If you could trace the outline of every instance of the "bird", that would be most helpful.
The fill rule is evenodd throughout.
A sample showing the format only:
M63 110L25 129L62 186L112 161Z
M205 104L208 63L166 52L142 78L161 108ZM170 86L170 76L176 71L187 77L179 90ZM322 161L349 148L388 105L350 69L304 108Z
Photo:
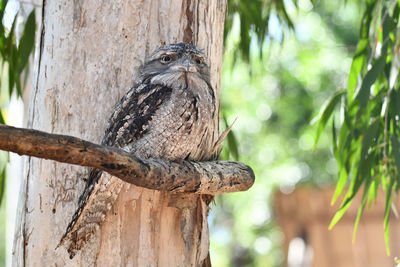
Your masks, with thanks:
M154 51L139 68L138 75L133 86L120 100L116 105L109 119L101 144L105 146L112 146L120 148L140 158L160 158L172 161L190 160L195 161L211 160L217 158L216 149L222 141L218 137L218 104L216 98L216 92L211 85L209 61L204 52L194 45L186 43L176 43L162 46ZM107 213L111 208L123 186L123 182L117 178L106 175L100 170L91 168L83 191L78 200L78 206L68 226L57 247L65 244L71 259L91 238L105 219Z

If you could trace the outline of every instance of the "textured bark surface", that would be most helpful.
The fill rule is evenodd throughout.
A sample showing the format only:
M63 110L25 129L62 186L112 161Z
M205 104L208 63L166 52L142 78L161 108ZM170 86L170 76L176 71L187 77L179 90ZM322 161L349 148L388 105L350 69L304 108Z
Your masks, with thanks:
M42 130L47 132L72 135L96 143L100 141L113 106L132 85L138 68L145 56L161 45L168 43L191 42L203 49L211 61L212 84L218 91L222 54L223 24L226 1L169 1L157 0L143 1L137 0L107 1L103 2L84 0L80 1L44 1L42 8L43 15L36 53L34 83L31 92L28 120L28 127ZM26 173L20 199L14 247L14 266L196 266L208 255L208 234L205 201L200 201L203 196L190 194L173 195L131 186L125 186L111 211L95 236L71 262L65 249L55 249L77 205L77 199L84 184L81 180L87 177L88 169L29 157L26 163Z
M26 155L68 163L100 169L128 183L149 189L179 193L189 193L208 194L212 195L230 192L244 191L250 188L254 182L254 174L251 168L239 162L225 161L207 161L199 162L185 161L177 162L160 159L141 159L121 149L94 144L71 136L51 134L35 130L11 127L6 125L0 125L0 149L17 153L21 155Z

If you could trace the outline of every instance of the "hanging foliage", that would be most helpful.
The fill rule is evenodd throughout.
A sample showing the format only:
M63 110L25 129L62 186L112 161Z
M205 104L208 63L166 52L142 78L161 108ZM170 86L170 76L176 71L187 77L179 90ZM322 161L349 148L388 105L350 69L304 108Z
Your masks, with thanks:
M385 211L384 218L385 240L388 254L390 254L389 245L389 220L393 193L398 191L400 187L400 132L399 128L400 112L400 84L397 80L400 66L400 27L399 22L400 2L396 0L386 1L367 0L360 27L360 35L349 73L347 89L339 91L332 97L321 111L317 128L315 146L323 129L328 123L332 123L332 147L339 169L339 180L332 200L332 204L338 200L339 196L343 196L341 207L336 213L330 224L330 229L337 223L349 208L355 196L359 191L362 195L362 201L356 218L353 239L366 204L370 205L376 199L380 185L385 193Z
M287 12L287 5L291 3L283 0L272 1L268 0L255 0L251 1L235 0L229 0L228 3L227 13L225 23L225 28L224 35L225 39L230 31L232 30L234 17L238 16L240 24L240 40L235 50L235 54L242 56L244 60L249 61L250 49L250 44L254 36L258 42L260 50L259 51L261 55L262 51L262 45L268 36L268 30L271 17L274 16L279 22L283 29L293 29L294 27L293 23ZM293 0L293 4L297 7L297 0Z
M8 87L8 97L15 93L17 97L21 97L28 72L29 66L29 57L33 50L36 25L34 9L30 14L25 22L21 37L17 43L16 28L18 14L14 16L10 29L5 26L4 19L6 12L7 0L4 0L0 2L0 25L0 73L5 74L1 76L4 79L0 79L0 87L4 86ZM4 195L5 185L5 161L7 157L4 159L0 159L0 206ZM0 106L0 124L5 124L5 119L3 116L4 110L4 106Z

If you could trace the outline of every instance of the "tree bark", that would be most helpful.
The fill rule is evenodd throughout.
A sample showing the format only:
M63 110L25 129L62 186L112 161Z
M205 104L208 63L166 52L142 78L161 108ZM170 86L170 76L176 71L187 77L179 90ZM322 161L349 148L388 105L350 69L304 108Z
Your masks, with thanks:
M218 90L222 56L223 28L226 0L211 1L179 0L170 1L156 0L143 1L138 0L104 1L44 1L42 8L42 17L35 60L33 83L28 114L28 127L42 130L47 132L72 135L98 144L106 128L106 122L116 102L132 86L138 67L149 53L159 46L167 43L190 42L203 49L211 61L212 85ZM199 266L205 262L208 251L208 236L207 219L204 212L207 208L206 196L191 194L173 195L130 185L125 186L97 233L72 261L64 248L55 249L77 205L77 200L83 188L87 172L85 168L30 157L26 161L26 173L21 192L13 253L13 265L19 266Z

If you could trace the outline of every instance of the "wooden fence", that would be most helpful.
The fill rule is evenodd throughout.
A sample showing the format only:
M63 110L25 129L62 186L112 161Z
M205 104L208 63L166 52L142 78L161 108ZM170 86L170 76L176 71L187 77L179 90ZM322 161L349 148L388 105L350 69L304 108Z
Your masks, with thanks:
M305 187L297 188L292 194L277 193L275 199L275 205L279 223L285 236L285 246L286 256L290 256L287 262L289 267L305 267L309 266L318 267L396 267L395 258L400 258L400 218L395 217L395 212L391 212L390 227L391 256L386 255L383 226L384 206L384 193L379 191L379 196L376 202L372 204L371 209L366 208L360 222L354 244L352 240L354 223L359 205L361 194L357 196L347 213L332 230L328 230L329 223L340 204L340 200L335 206L329 205L335 188L320 189ZM395 194L393 202L400 212L400 198Z

